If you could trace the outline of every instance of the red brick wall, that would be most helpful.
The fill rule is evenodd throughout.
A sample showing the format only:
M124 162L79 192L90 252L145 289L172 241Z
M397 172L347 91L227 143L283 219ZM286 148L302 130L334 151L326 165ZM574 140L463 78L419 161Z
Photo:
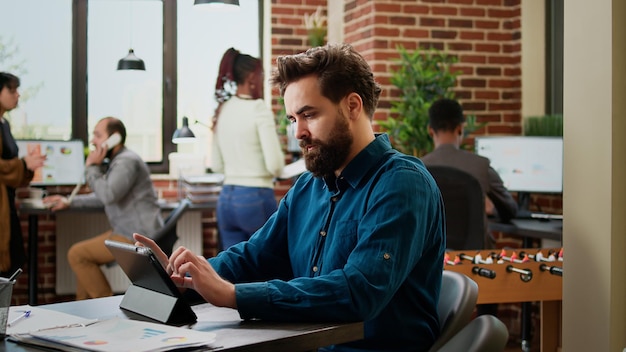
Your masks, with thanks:
M466 113L476 115L478 123L487 122L486 127L475 132L475 135L505 134L518 135L522 134L521 94L521 0L344 0L344 41L351 44L367 59L383 89L375 120L386 120L390 115L391 102L400 93L389 81L395 60L399 57L396 47L400 44L410 51L422 47L433 47L456 56L459 60L454 69L462 72L457 81L456 96L462 104ZM306 50L308 45L302 16L314 12L318 6L326 8L326 1L312 0L272 0L272 63L278 55L297 53ZM533 195L530 209L558 213L562 211L562 197L558 195ZM275 111L280 109L274 92L273 102ZM474 135L467 142L472 144Z

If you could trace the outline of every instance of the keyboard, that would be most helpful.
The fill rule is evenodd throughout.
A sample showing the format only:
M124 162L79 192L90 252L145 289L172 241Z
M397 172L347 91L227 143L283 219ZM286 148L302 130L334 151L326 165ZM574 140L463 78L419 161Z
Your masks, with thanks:
M533 212L525 210L519 210L516 215L514 219L526 219L549 220L553 219L557 220L561 220L563 219L563 215L557 214L550 214L539 212Z

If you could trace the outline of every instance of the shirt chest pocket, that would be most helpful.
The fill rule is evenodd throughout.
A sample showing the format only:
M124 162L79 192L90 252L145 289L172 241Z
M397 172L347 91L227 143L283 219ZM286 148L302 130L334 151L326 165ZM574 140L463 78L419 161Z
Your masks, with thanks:
M358 236L358 220L346 220L335 223L329 230L326 241L325 256L325 269L331 271L338 268L343 268L346 262L348 257L356 245Z

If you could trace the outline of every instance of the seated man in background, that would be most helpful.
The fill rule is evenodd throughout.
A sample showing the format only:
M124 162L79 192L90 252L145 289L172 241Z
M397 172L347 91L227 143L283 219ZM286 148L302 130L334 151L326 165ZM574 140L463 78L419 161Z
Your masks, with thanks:
M485 226L486 230L484 244L486 249L495 248L495 239L488 230L487 215L496 215L503 221L508 221L516 215L517 209L517 203L505 187L502 180L498 174L490 165L489 159L461 149L465 119L461 105L455 100L443 98L433 103L429 110L429 123L428 130L433 139L435 150L421 158L426 166L450 166L466 172L478 180L485 195ZM497 315L498 304L483 304L478 306L478 315L486 314Z
M277 321L364 321L364 340L329 347L334 351L427 351L439 335L437 308L442 277L445 242L443 200L435 182L419 159L402 154L392 149L387 135L374 135L371 122L381 90L364 58L347 44L313 48L302 54L279 57L273 79L283 96L288 119L294 124L308 172L300 176L281 201L278 209L250 239L232 246L208 261L183 247L176 249L169 260L153 241L136 233L137 242L153 249L178 286L193 289L212 305L237 309L243 319L261 319Z
M429 124L428 129L434 143L434 150L421 158L426 166L450 166L466 172L475 177L479 182L485 195L485 214L496 216L503 221L507 221L516 216L517 208L517 203L504 185L502 180L498 174L490 165L489 159L467 151L460 149L463 138L463 132L465 119L461 105L455 100L444 98L433 103L429 110ZM488 232L485 239L486 248L495 248L495 238Z
M76 300L109 296L113 294L112 289L99 266L114 261L114 257L103 243L107 239L129 243L133 243L132 234L140 231L148 235L156 233L163 225L160 208L157 202L157 195L150 176L149 168L139 155L125 147L126 131L125 127L119 119L111 117L105 117L96 124L91 142L95 147L86 158L85 167L85 179L93 193L74 196L71 200L59 195L48 196L43 202L50 205L53 211L69 208L94 207L103 207L113 229L94 237L74 244L68 251L68 261L77 278ZM119 134L118 143L108 137ZM105 159L110 159L106 164Z

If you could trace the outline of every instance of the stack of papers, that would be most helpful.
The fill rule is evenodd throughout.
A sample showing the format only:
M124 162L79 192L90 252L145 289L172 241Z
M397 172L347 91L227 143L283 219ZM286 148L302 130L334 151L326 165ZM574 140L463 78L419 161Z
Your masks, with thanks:
M183 193L191 202L196 204L214 202L219 198L219 194L221 191L224 178L224 174L207 174L203 175L183 177L179 182Z

